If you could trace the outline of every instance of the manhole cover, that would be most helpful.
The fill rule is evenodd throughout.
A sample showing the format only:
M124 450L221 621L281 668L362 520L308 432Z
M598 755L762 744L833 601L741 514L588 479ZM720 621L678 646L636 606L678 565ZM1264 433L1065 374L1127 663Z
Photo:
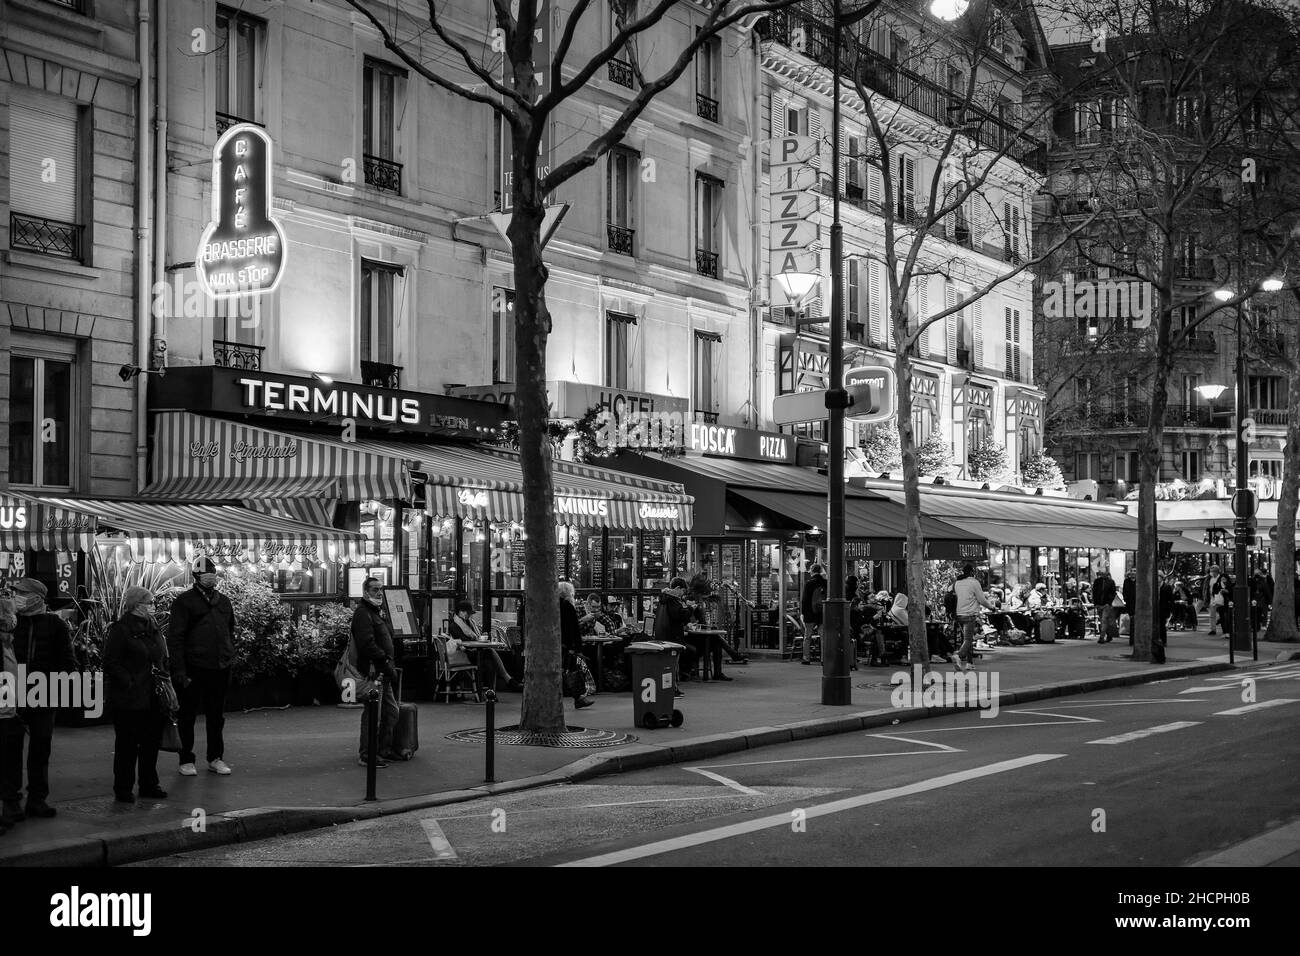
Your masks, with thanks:
M633 735L604 730L567 726L565 732L557 734L540 734L520 731L518 725L510 725L495 729L495 743L503 745L572 748L606 748L635 742L638 738ZM448 733L444 739L456 741L480 743L486 741L486 729L478 729Z

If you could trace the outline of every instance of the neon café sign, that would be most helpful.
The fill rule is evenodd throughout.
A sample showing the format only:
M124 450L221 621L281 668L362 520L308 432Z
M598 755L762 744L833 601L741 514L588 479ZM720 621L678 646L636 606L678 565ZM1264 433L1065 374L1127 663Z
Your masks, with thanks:
M213 150L212 219L203 232L196 256L197 275L204 291L216 298L266 294L275 290L282 275L286 254L285 233L272 215L272 143L266 132L254 124L235 124L218 139Z

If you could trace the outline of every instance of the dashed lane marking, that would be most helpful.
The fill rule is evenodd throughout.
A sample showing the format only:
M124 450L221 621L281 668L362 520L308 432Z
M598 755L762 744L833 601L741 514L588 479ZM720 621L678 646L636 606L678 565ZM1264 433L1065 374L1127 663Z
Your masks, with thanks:
M756 796L762 796L762 792L743 785L734 780L712 772L699 767L684 767L687 771L700 774L742 794Z
M445 836L439 824L435 818L424 818L419 821L435 854L433 859L440 860L454 860L458 858L455 851Z
M1300 700L1280 698L1271 700L1254 703L1231 709L1214 713L1217 716L1235 716L1286 704L1300 702Z
M860 795L806 808L804 812L805 819L812 819L946 787L1062 758L1066 754L1035 754L941 776L900 787ZM757 819L702 831L561 864L562 867L603 867L642 859L765 830L791 826L790 813L780 813Z
M1090 741L1086 743L1109 745L1121 744L1145 738L1153 735L1170 732L1199 725L1200 721L1180 721Z

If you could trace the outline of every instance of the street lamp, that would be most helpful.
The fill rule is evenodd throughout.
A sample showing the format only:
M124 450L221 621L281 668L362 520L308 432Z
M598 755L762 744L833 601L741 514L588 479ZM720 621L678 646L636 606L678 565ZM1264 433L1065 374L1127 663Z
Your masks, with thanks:
M965 13L969 6L968 0L933 0L929 8L931 13L937 18L946 22L952 22L958 19Z
M797 307L821 278L817 274L796 272L777 272L773 277L789 302Z
M1275 292L1279 291L1285 286L1282 277L1271 276L1261 281L1261 289L1266 292Z

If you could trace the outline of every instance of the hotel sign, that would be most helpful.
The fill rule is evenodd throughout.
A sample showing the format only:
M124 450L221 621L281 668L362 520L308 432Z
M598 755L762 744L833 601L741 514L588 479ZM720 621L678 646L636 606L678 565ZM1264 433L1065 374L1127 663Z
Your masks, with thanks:
M254 124L242 123L233 126L217 139L213 152L212 218L201 237L196 257L197 276L204 289L215 298L265 294L274 291L282 275L286 252L285 233L272 215L272 143L266 132Z

